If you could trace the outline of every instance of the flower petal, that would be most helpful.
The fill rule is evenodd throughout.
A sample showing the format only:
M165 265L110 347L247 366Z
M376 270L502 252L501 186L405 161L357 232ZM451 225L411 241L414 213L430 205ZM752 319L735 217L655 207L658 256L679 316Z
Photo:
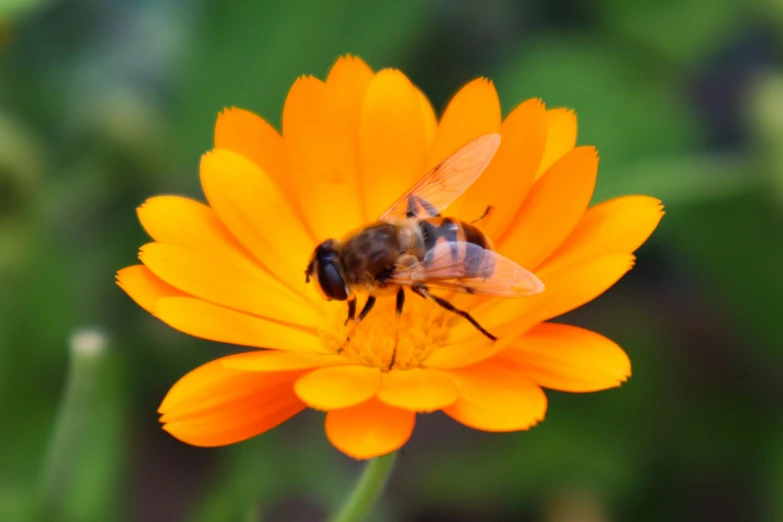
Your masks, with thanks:
M272 273L294 290L303 288L303 270L315 244L300 221L293 208L280 189L267 174L246 158L228 150L216 150L203 156L201 163L201 181L206 197L222 222L252 255Z
M378 392L378 399L385 404L407 410L419 412L430 412L441 409L455 402L458 397L457 388L452 380L446 375L437 371L419 368L415 368L407 370L393 370L383 375L383 386Z
M591 147L579 147L566 155L554 164L533 186L521 209L510 226L508 232L499 243L498 251L529 270L535 270L565 239L576 225L588 206L596 181L598 158L595 149Z
M340 106L340 110L346 115L352 129L352 134L358 139L360 117L366 94L375 72L359 57L346 55L339 58L332 67L326 79L326 85L334 94Z
M627 380L631 373L631 364L627 355L616 343L601 335L585 329L563 324L544 323L539 325L514 342L511 347L500 353L497 358L507 362L523 375L543 387L570 392L591 392L616 387Z
M474 429L493 432L508 432L528 429L544 419L547 407L547 399L541 388L515 371L510 367L499 364L495 361L487 361L479 364L451 372L459 388L460 398L452 405L444 409L445 413L459 422Z
M290 197L294 196L286 163L284 142L277 130L259 116L249 111L233 107L226 109L218 115L214 133L214 148L229 150L244 156L252 161L273 180Z
M612 253L581 261L574 264L541 271L537 273L546 288L544 292L530 297L514 299L496 299L486 301L472 310L471 314L484 328L497 337L498 341L490 342L467 321L460 321L449 333L449 344L435 351L425 359L426 367L441 369L464 367L486 359L496 354L536 324L570 311L596 298L617 282L633 265L634 255L626 253Z
M538 171L536 175L536 179L542 175L558 160L575 147L577 135L577 120L576 115L573 110L562 108L547 110L548 128L548 132L545 152Z
M299 398L312 408L325 411L353 406L366 401L375 395L382 383L380 369L363 366L334 366L317 369L305 375L297 380L294 389Z
M427 161L427 172L433 168L468 142L482 135L499 132L501 123L501 116L500 103L493 83L485 78L478 78L463 86L450 101L442 117L438 127L432 149Z
M356 153L356 142L348 115L342 112L342 107L336 95L321 81L312 77L303 77L296 81L289 92L283 111L283 131L288 163L294 185L297 189L299 206L306 215L308 227L319 242L331 237L338 237L364 223L357 181ZM301 276L302 267L296 267Z
M386 69L377 73L370 84L361 114L359 148L361 168L361 183L367 219L371 221L376 219L397 199L425 174L426 132L424 116L419 95L416 89L404 74L397 70Z
M570 235L540 268L549 270L602 254L618 252L632 252L639 248L655 229L664 214L661 203L658 199L646 196L626 196L607 201L588 209Z
M160 298L155 304L153 314L169 326L192 336L219 342L254 347L306 352L329 353L320 336L314 331L307 330L246 314L194 298L182 297Z
M321 311L303 297L288 288L263 270L246 270L223 260L209 253L196 251L185 247L160 243L152 243L143 246L138 257L156 276L186 293L213 303L262 317L313 328L319 323L322 317Z
M435 111L430 101L424 93L420 89L416 88L417 96L418 96L423 117L425 138L427 157L429 157L437 130L438 123Z
M351 363L343 357L330 354L283 351L277 349L246 353L246 357L226 360L223 364L229 368L240 370L256 372L269 372L312 369L328 366L347 365Z
M357 459L368 459L387 454L402 447L412 434L415 422L415 413L387 406L374 398L362 404L349 408L331 411L326 415L325 428L327 438L337 449L350 456Z
M241 441L264 432L278 425L304 409L305 405L293 394L292 385L301 372L282 372L266 374L233 370L224 365L225 361L240 359L247 354L239 354L212 361L195 369L180 379L170 390L159 409L165 430L181 441L198 446L220 446Z
M249 356L259 353L254 351L240 353L219 358L204 364L189 372L175 383L166 395L158 409L164 421L176 418L183 418L196 412L200 412L212 408L226 398L233 398L246 395L247 390L259 386L275 387L283 382L288 383L288 387L293 393L293 382L304 372L276 372L266 373L260 376L258 372L245 372L231 367L232 363L238 363Z
M547 290L538 295L522 299L498 300L495 310L486 315L487 310L475 310L474 315L489 324L499 325L492 331L505 337L508 332L519 332L520 325L525 330L537 323L566 313L596 298L612 286L626 273L632 268L635 257L628 253L612 253L584 260L571 265L537 272ZM493 319L487 315L495 315Z
M501 125L501 144L490 164L478 180L453 204L449 214L454 214L466 221L472 221L480 217L488 205L493 207L492 213L480 222L479 227L491 238L495 239L501 237L517 213L531 186L542 157L547 138L547 113L543 103L537 99L531 99L516 107Z
M117 284L139 305L148 312L152 312L156 301L165 297L186 296L186 294L166 283L152 273L149 269L142 265L134 265L122 269L117 272L116 277Z
M220 256L248 269L261 269L254 261L221 222L214 210L201 202L180 196L157 196L148 199L136 209L139 219L146 232L157 242L178 245Z

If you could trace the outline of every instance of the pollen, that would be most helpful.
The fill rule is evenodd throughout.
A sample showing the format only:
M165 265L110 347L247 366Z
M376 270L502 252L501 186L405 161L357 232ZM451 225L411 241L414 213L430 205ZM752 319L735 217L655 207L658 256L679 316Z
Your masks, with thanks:
M400 317L396 317L394 297L379 298L375 306L365 319L358 324L349 323L345 326L346 306L330 306L326 322L321 331L328 345L334 352L357 364L379 368L385 372L392 369L405 370L419 367L420 363L431 353L446 344L447 336L455 318L433 303L420 298L408 299ZM364 304L361 297L358 302L359 308Z

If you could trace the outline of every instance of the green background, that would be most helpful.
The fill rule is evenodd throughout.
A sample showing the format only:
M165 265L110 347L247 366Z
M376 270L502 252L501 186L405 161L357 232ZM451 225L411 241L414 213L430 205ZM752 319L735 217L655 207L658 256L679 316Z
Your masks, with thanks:
M556 0L552 1L238 2L110 0L0 0L0 521L318 521L339 502L361 466L333 449L322 434L323 414L308 412L261 437L230 447L206 450L184 446L159 429L155 410L170 385L191 368L229 350L179 334L148 316L113 284L114 271L133 262L144 239L134 208L149 195L174 192L199 197L197 169L200 154L210 148L216 112L231 104L256 111L278 125L286 91L299 74L324 75L337 56L350 51L377 69L390 66L402 68L441 110L459 85L479 75L494 79L506 113L525 98L542 97L549 107L571 106L579 115L579 144L595 144L602 154L596 200L640 192L662 198L668 212L652 239L640 250L636 269L600 299L566 318L616 339L631 356L635 375L619 389L585 396L551 392L547 420L529 432L496 435L470 431L440 414L422 417L373 520L602 522L617 521L783 521L783 396L781 356L783 329L783 4L778 0ZM74 391L76 419L60 438L69 450L54 476L46 463L68 370L68 338L81 328L97 328L108 337L108 349L81 373L90 374L89 388Z

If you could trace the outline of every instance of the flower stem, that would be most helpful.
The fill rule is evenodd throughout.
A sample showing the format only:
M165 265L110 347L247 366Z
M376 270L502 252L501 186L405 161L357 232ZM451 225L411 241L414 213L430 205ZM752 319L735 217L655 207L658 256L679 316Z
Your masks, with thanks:
M366 466L358 482L337 515L330 519L330 522L361 522L372 508L381 494L393 468L397 452L391 453L371 460Z
M47 450L40 487L40 503L38 507L47 518L58 510L66 495L73 469L77 464L82 444L84 425L90 413L92 405L94 386L106 348L106 337L97 330L87 329L75 333L70 340L70 356L69 369L55 427Z

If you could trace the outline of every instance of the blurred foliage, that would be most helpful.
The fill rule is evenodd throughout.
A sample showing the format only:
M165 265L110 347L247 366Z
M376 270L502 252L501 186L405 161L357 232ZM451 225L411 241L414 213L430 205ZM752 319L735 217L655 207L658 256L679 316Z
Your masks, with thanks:
M20 18L29 13L44 6L50 0L0 0L0 19L7 20L5 19L12 20Z
M676 64L696 64L737 34L746 29L744 17L750 14L740 3L733 0L691 0L684 2L655 2L651 1L627 2L620 0L606 0L601 7L605 18L601 28L617 34L632 45L646 47L650 53L656 53L666 60Z
M570 106L579 114L579 142L600 148L601 168L595 201L630 193L647 193L663 199L668 213L630 276L608 294L568 320L595 328L620 342L634 362L634 377L619 390L588 396L550 393L548 420L529 432L505 435L473 433L438 415L423 416L374 520L539 520L544 521L783 520L783 429L780 403L783 267L783 69L780 58L783 5L779 0L738 0L498 2L211 2L196 0L155 2L0 0L0 418L0 521L30 520L68 366L67 338L79 325L97 324L111 332L111 346L99 367L83 440L59 519L70 522L120 520L217 522L239 520L318 520L331 509L359 468L326 443L320 414L310 412L262 437L228 448L205 450L182 446L158 428L154 410L169 386L188 370L224 349L174 332L139 311L111 282L113 271L131 262L144 238L132 209L152 193L178 192L198 197L198 155L210 148L215 113L232 105L254 110L278 126L287 89L300 74L323 75L337 56L350 51L376 67L404 68L441 109L459 84L481 75L495 79L506 113L526 97L541 97L549 107Z

